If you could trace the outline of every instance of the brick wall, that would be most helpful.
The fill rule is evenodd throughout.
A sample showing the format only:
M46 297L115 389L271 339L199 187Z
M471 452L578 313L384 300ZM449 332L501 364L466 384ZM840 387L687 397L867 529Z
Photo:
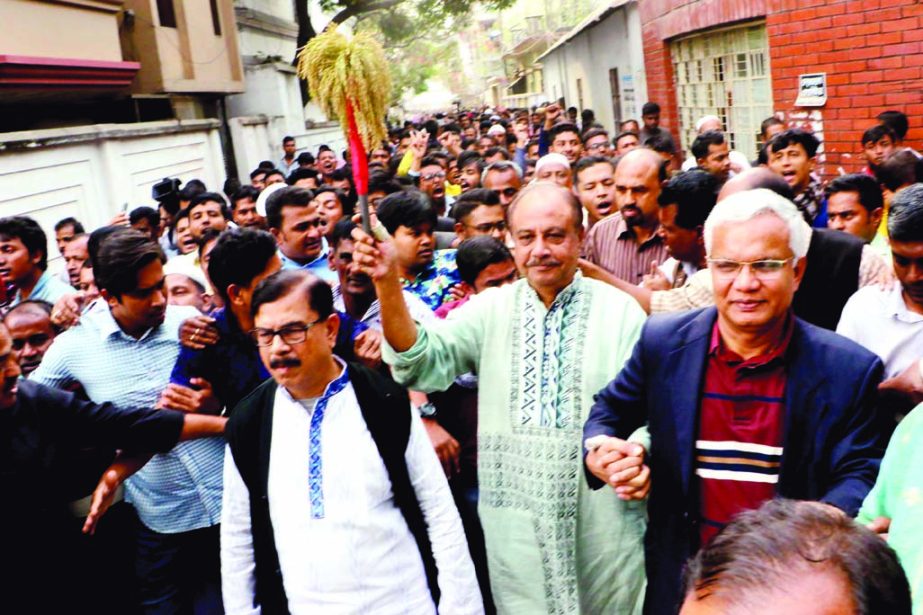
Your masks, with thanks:
M856 171L865 164L859 140L863 131L876 123L875 116L883 110L894 109L905 112L910 118L911 129L906 143L917 148L923 139L923 7L919 0L800 0L775 0L767 22L775 109L790 115L795 109L798 75L807 72L827 72L828 103L820 109L823 120L827 175L833 174L840 166L847 172Z
M663 125L676 132L676 106L668 41L673 38L714 27L760 18L766 19L775 110L794 123L807 110L795 107L798 74L827 72L828 102L813 117L813 125L823 127L826 156L825 174L834 174L839 166L851 173L864 165L859 140L864 129L874 124L874 116L886 109L897 109L909 114L911 127L906 143L918 149L923 139L923 0L639 0L649 97L662 105Z

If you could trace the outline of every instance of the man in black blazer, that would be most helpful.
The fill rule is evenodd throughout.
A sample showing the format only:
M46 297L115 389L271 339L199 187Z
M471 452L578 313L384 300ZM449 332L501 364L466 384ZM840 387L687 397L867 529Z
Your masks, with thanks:
M591 486L612 485L627 499L640 493L627 480L637 476L642 460L622 441L646 422L651 435L649 521L645 544L648 585L644 611L651 613L675 613L682 599L683 563L736 515L776 496L822 501L853 516L874 482L890 429L887 420L875 408L876 389L882 375L881 360L854 343L796 318L791 311L792 296L803 279L810 233L793 203L767 190L752 190L729 197L718 204L705 224L705 238L717 307L650 318L630 359L613 382L598 394L584 429L588 449L585 461Z

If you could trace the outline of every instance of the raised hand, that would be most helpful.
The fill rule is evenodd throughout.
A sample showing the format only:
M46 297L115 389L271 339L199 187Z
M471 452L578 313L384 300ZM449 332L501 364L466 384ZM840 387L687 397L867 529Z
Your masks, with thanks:
M360 226L353 230L354 250L353 258L360 271L377 281L392 275L399 277L397 266L396 251L393 240L387 231L374 214L371 214L370 221L374 237L364 232ZM354 219L357 225L362 224L356 215Z

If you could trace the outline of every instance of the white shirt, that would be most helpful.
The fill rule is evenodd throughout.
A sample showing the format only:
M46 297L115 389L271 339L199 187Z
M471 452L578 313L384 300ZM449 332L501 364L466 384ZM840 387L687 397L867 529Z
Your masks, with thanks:
M731 150L729 153L729 158L733 166L737 166L742 171L751 168L751 164L745 155L735 150ZM683 163L681 167L681 171L687 171L697 167L697 161L691 154ZM733 177L736 173L732 170L729 176Z
M321 448L323 519L311 518L315 510L309 497L309 436L312 413L280 386L275 397L268 488L269 508L289 609L293 614L304 613L421 613L436 613L417 545L394 500L388 473L360 411L351 383L329 398L321 425ZM461 523L440 464L418 416L412 412L410 437L405 456L409 475L426 522L438 570L441 613L483 613L482 601ZM249 510L249 494L229 453L225 463L225 486L221 533L221 551L224 606L228 614L261 612L253 607L255 568Z
M659 267L660 270L672 285L674 281L674 275L678 261L673 257L668 257ZM688 279L700 270L693 264L682 260L681 264L684 271Z
M906 306L900 285L896 283L893 289L885 290L878 286L867 286L859 289L848 301L844 307L836 332L858 343L879 356L885 364L885 377L890 378L899 374L923 356L923 315L912 312Z

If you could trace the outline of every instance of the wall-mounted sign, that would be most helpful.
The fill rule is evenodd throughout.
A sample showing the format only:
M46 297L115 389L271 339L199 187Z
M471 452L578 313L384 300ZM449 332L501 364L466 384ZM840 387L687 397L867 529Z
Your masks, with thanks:
M827 100L827 96L826 73L816 73L812 74L805 74L799 75L798 89L798 95L794 105L804 107L819 107L824 106Z

